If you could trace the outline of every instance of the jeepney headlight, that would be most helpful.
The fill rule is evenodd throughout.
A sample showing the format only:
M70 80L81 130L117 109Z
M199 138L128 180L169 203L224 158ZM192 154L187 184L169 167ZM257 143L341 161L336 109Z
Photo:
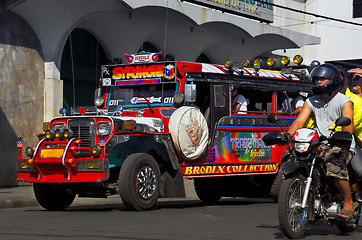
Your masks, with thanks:
M71 138L73 134L71 130L69 129L65 129L63 132L63 137L67 139L70 139Z
M28 157L32 157L34 153L34 151L32 147L28 147L25 149L25 153Z
M49 129L45 131L45 138L48 140L50 140L54 138L54 131L53 130L49 130Z
M106 136L110 135L111 131L111 124L108 122L101 122L97 124L97 135L100 136Z
M307 151L310 145L310 143L305 143L295 142L294 147L296 152L303 153Z

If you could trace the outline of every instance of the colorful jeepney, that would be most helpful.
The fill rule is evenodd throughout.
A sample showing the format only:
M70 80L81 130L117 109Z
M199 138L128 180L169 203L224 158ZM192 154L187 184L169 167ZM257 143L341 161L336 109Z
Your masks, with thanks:
M287 73L279 70L262 70L251 68L234 69L212 64L176 61L102 66L102 75L95 102L96 106L72 107L68 116L63 108L61 116L51 120L46 131L40 135L38 144L25 150L27 157L23 158L22 140L18 140L19 154L18 180L33 183L35 195L40 205L49 210L65 209L72 203L76 195L80 197L105 197L119 193L124 204L129 209L144 210L151 209L160 197L185 197L184 178L194 180L195 190L200 199L206 203L212 203L224 196L276 196L279 182L278 172L283 162L283 154L286 148L278 146L267 147L262 140L263 136L272 130L281 130L267 121L267 114L278 114L281 126L288 127L297 116L288 115L278 110L280 96L296 95L300 92L310 92L311 83L298 72L291 71ZM238 88L248 101L248 111L235 113L232 108L232 92L233 88Z

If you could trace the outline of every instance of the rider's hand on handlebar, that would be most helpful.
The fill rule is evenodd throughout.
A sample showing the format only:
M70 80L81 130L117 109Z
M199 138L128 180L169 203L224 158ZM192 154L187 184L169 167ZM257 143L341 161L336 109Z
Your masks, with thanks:
M288 145L290 143L291 135L290 133L286 132L285 132L282 139L281 143L277 145L283 146L286 145Z

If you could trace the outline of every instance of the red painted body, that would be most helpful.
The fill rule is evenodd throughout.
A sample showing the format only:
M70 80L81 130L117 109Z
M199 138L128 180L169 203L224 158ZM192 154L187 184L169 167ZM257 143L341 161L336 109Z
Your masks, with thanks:
M68 183L91 182L105 182L109 176L109 165L113 161L111 153L107 155L105 149L114 135L128 134L132 139L132 136L153 136L157 133L164 134L169 134L169 115L163 115L163 111L176 109L172 102L165 104L167 99L162 97L159 104L153 103L154 114L140 98L135 99L136 104L125 107L118 118L137 118L139 114L138 110L142 107L144 111L141 118L150 118L159 119L163 124L159 132L142 132L128 131L124 129L117 129L113 118L99 115L86 115L85 111L79 116L70 116L55 118L49 123L49 130L58 123L65 123L65 128L70 128L69 122L73 120L85 119L91 122L91 126L94 136L92 145L100 147L101 153L95 157L91 154L91 145L85 146L75 138L71 140L63 139L41 140L35 148L33 157L28 159L22 157L22 146L18 145L19 149L19 170L18 179L35 183ZM276 91L269 91L271 108L271 112L239 114L232 113L231 106L231 94L226 96L227 110L226 118L229 123L221 124L219 119L214 120L216 125L214 129L210 128L213 132L213 137L217 133L225 134L221 138L210 139L210 143L214 143L203 156L196 160L192 161L180 158L175 160L181 165L184 178L190 178L250 175L274 174L278 172L282 157L287 147L272 146L266 148L261 141L262 137L272 130L281 130L278 127L266 124L267 114L273 113L277 114L276 103ZM185 84L189 73L201 75L197 79L200 83L203 75L207 79L215 79L215 76L221 76L219 81L203 80L204 86L209 83L218 84L232 84L237 79L251 81L262 79L266 81L273 81L287 85L301 80L295 75L291 75L290 79L276 71L261 71L257 74L251 69L238 70L231 74L222 66L217 65L183 62L175 62L175 69L169 69L169 74L174 74L175 92L185 93ZM145 64L139 65L117 66L111 74L125 80L116 80L117 86L143 86L150 83L166 81L158 75L164 75L165 71L163 64L153 66ZM96 125L101 122L108 122L111 126L110 134L103 139L96 134ZM110 106L111 87L106 85L104 97L105 102L104 109ZM284 116L285 121L289 123L293 121L295 117ZM158 97L150 93L149 98L159 102ZM95 161L95 168L86 168L91 163ZM142 76L142 81L135 78L135 76ZM105 79L103 83L109 83L111 79ZM239 124L234 123L239 120ZM153 80L148 81L149 77Z

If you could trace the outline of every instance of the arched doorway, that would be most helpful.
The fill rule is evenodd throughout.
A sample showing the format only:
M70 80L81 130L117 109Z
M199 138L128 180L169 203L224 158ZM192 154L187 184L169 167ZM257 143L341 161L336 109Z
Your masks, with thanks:
M68 109L73 106L94 106L94 94L100 75L100 69L101 65L106 64L107 60L106 55L100 44L98 43L97 39L88 32L82 29L74 29L69 37L63 50L61 66L60 76L63 81L63 107Z
M198 56L198 57L195 62L206 63L212 63L208 56L202 53Z
M159 52L159 49L151 43L149 42L144 42L141 46L139 50L137 51L140 52L144 51L146 52L150 52L152 53Z

